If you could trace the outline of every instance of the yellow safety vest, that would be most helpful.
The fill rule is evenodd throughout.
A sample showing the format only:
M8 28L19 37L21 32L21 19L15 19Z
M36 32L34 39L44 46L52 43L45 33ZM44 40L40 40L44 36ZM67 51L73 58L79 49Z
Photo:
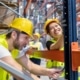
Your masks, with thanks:
M64 63L62 62L57 61L53 60L48 60L46 66L47 68L58 67L63 67L64 65ZM53 39L49 40L54 43L57 42ZM64 50L63 46L60 50Z
M33 41L29 43L30 46L34 48L37 48L37 50L40 50L40 42L36 42L35 45ZM41 58L37 56L36 55L35 53L37 52L34 52L33 55L30 55L30 58L34 58L32 57L39 59Z
M57 68L58 67L63 68L64 67L64 63L62 62L57 61L53 60L48 60L46 64L46 67L49 68L53 68L53 67ZM57 41L53 39L49 40L54 43ZM64 50L64 47L63 47L59 50ZM62 78L64 76L64 72L61 76Z
M6 71L4 69L0 68L0 80L9 80L9 78L10 74ZM8 44L5 38L5 35L0 35L0 45L2 45L6 48L8 49ZM18 54L17 51L18 53L18 50L13 50L12 53L13 58L14 56L15 58ZM13 54L15 51L17 53L14 54Z

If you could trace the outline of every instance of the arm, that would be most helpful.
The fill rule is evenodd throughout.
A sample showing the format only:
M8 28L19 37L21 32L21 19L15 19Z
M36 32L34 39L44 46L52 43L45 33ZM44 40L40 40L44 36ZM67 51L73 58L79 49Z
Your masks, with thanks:
M18 62L21 64L28 70L32 73L36 74L37 75L42 75L40 74L44 75L43 74L42 70L45 70L43 68L33 63L28 59L30 58L26 58L28 57L24 55L16 60L20 61ZM40 70L40 68L41 68L41 69ZM45 74L46 74L46 73L45 72Z
M21 71L22 71L22 66L21 68L20 64L19 64L15 61L16 60L12 58L14 57L12 57L10 52L3 46L0 46L0 60L1 60L12 66Z
M19 71L23 72L22 71L22 67L10 56L7 56L0 59L1 60L13 67ZM19 77L14 74L13 75L10 71L9 73L10 73L18 80L23 80L23 79Z
M11 55L11 53L4 47L0 45L0 60L2 60L4 62L17 69L17 70L22 72L23 71L22 66L15 61ZM11 73L13 76L19 80L23 80L21 78Z
M61 35L57 41L55 41L57 42L50 45L50 50L59 49L62 47L63 47L64 43L63 39L63 35Z
M8 56L1 58L1 60L14 67L20 71L22 71L22 69L21 65L16 62L11 56Z
M36 75L43 75L48 76L54 78L55 78L55 74L57 78L58 76L59 78L59 76L61 73L61 69L54 69L56 68L52 69L48 69L40 66L36 64L35 64L29 60L29 59L26 55L27 50L28 52L28 48L26 47L22 49L19 53L18 58L17 56L17 61L27 70L31 73L35 74Z
M43 75L51 77L54 77L55 73L56 74L60 75L60 69L48 69L40 66L33 63L24 55L25 56L23 56L19 58L18 59L19 63L21 64L28 70L32 73L38 75Z

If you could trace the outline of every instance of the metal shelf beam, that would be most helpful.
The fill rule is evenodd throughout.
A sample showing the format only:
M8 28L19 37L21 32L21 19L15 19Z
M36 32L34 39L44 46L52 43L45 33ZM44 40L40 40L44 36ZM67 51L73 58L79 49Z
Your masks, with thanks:
M22 72L17 70L12 66L0 60L0 67L1 67L6 70L12 73L13 74L14 74L19 77L25 80L33 80L30 76L26 75Z

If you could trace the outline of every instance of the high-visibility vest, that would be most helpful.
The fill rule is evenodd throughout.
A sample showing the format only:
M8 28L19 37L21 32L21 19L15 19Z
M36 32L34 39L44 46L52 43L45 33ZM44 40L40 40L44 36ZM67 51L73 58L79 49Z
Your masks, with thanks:
M48 60L46 64L46 67L49 68L54 68L52 67L58 68L56 67L63 68L64 67L64 63L62 62L57 61L53 60ZM57 41L53 39L49 40L54 43ZM64 50L64 47L63 47L59 50ZM64 72L61 76L62 78L64 76Z
M30 46L37 49L38 50L40 50L40 47L41 43L39 42L35 42L34 44L34 41L31 41L29 44ZM33 55L30 55L30 58L35 58L40 59L40 57L36 56L34 51Z
M0 80L9 80L9 78L10 74L6 71L4 69L0 68ZM5 38L5 35L0 35L0 45L2 45L6 48L8 49L8 44ZM19 54L17 52L19 51L15 50L14 50L13 49L12 54L12 56L15 57ZM15 55L14 53L13 55L14 51L17 53Z
M58 67L63 67L64 65L64 63L62 62L57 61L53 60L48 60L46 66L47 68ZM54 43L57 41L53 39L49 40ZM60 50L64 50L63 46Z

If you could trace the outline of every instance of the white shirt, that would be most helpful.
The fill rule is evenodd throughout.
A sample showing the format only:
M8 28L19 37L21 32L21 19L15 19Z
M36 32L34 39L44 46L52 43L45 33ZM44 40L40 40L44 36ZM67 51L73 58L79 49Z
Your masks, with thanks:
M7 50L4 46L0 45L0 58L6 57L7 56L11 56L11 54L8 49Z
M2 58L8 56L13 56L10 54L12 53L8 51L10 50L6 49L3 45L0 45L0 58ZM17 57L18 58L23 57L21 56L25 55L25 53L30 47L31 46L26 46L26 47L19 51L19 53Z

